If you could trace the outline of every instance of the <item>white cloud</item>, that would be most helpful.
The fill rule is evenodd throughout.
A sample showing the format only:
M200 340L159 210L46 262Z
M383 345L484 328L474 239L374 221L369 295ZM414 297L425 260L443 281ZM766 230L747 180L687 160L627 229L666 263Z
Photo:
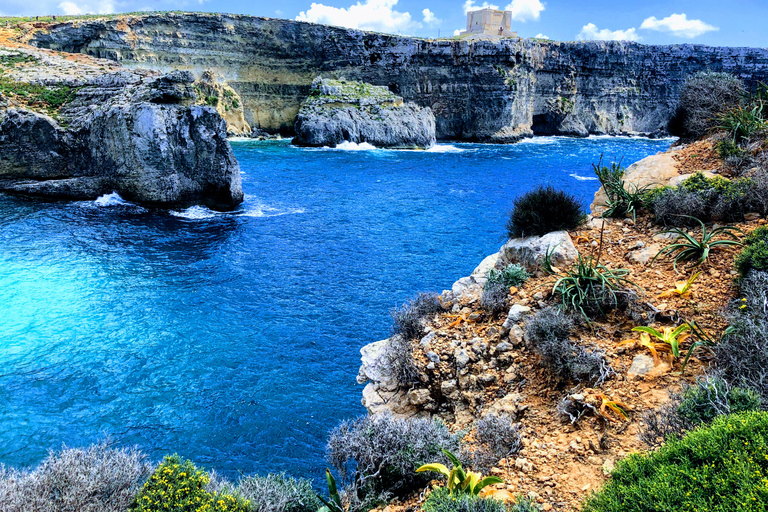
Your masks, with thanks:
M505 10L512 12L512 19L518 21L538 20L540 18L540 14L545 8L543 3L539 0L512 0L512 2L505 7Z
M620 30L612 31L608 29L598 29L598 27L591 22L583 27L580 33L576 36L577 40L615 40L638 41L642 40L642 37L637 34L635 27L625 30Z
M284 12L282 10L278 9L274 11L274 14L277 16L283 16Z
M469 12L487 8L493 9L497 9L500 7L494 4L490 4L484 1L482 5L475 4L473 0L466 0L464 4L464 10L465 14Z
M434 13L427 8L422 10L423 20L424 23L430 25L437 25L441 23L441 20L436 17Z
M660 20L653 16L644 20L640 27L642 29L664 32L668 32L677 37L690 38L694 38L707 32L720 30L719 28L708 24L700 20L687 20L687 14L673 14L665 18Z
M365 0L365 3L357 3L347 8L338 8L317 3L312 3L309 10L300 12L295 20L366 30L371 30L391 33L407 31L413 28L420 28L422 24L414 21L409 12L399 12L393 9L399 0Z
M545 39L549 40L550 38L550 37L545 35L541 33L540 33L533 37L536 39Z
M98 0L94 3L88 2L89 1L83 2L65 1L59 4L58 8L66 15L97 14L108 14L116 12L114 3L110 0Z
M455 29L453 33L454 36L457 36L461 34L464 30L462 29Z

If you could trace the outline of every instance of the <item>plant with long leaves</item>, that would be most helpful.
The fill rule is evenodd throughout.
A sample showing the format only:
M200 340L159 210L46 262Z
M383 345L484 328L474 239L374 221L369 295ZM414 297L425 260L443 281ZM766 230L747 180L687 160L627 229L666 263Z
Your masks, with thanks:
M691 287L693 283L698 277L702 272L695 272L688 280L684 281L675 281L675 288L670 290L665 291L658 295L658 298L664 298L671 297L675 295L688 299L691 295Z
M583 257L579 255L576 264L569 270L559 275L553 286L552 291L560 295L563 305L567 309L579 311L586 319L590 319L584 307L595 304L599 308L599 300L606 298L614 304L618 303L617 292L629 286L636 286L626 277L630 271L626 269L610 269L591 256ZM546 266L551 269L551 265Z
M329 499L327 500L317 493L317 496L324 505L317 512L344 512L344 508L342 504L342 500L337 488L336 482L329 469L326 469L326 476L329 493Z
M672 355L676 358L680 357L680 344L687 339L690 335L685 332L691 329L690 323L684 323L675 328L669 327L664 327L661 332L649 326L639 326L632 329L634 331L640 332L656 338L662 342L662 347L669 346ZM641 339L641 344L645 345ZM653 347L658 350L659 347Z
M432 471L440 473L447 477L447 484L450 494L460 494L479 495L480 491L487 486L498 483L504 483L501 478L494 476L483 477L480 473L469 471L465 471L457 457L447 450L443 449L443 453L447 456L453 465L450 470L444 465L440 463L432 463L423 465L416 470L416 472Z
M700 224L702 230L701 241L681 228L672 228L663 232L677 235L677 241L661 249L654 257L651 262L652 265L658 257L665 254L674 255L673 267L676 271L677 262L695 260L694 266L698 266L705 262L713 248L729 246L743 246L736 233L744 233L739 229L732 226L720 226L708 231L702 221L690 216L680 215L694 220ZM730 238L715 239L715 236L729 236Z
M640 188L634 183L627 183L624 179L625 169L621 166L621 162L613 162L610 167L602 165L603 154L598 163L592 165L594 171L602 186L607 198L605 204L606 210L602 213L602 217L623 217L629 215L635 220L637 210L644 205L644 199L647 186Z
M690 327L691 336L696 339L688 350L681 369L681 373L683 373L693 353L702 347L711 351L718 342L714 339L700 326L695 321L691 321L687 323ZM734 331L734 326L728 326L723 333L723 337Z

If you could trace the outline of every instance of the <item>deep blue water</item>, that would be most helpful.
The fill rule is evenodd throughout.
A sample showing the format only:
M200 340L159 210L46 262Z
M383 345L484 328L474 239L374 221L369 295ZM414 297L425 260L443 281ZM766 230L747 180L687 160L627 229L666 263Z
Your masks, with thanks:
M361 346L389 335L389 311L419 291L447 289L502 244L507 212L516 196L544 182L567 189L588 204L598 186L590 167L602 154L629 163L668 147L670 140L541 138L509 146L462 144L438 147L442 152L357 151L297 149L285 142L232 142L242 170L246 201L238 212L219 215L199 207L179 212L148 210L110 196L95 202L48 202L0 195L0 463L23 467L37 464L52 447L85 445L109 436L120 445L137 445L156 460L173 451L226 474L286 471L296 476L321 477L326 433L342 419L362 415L361 387L355 383Z

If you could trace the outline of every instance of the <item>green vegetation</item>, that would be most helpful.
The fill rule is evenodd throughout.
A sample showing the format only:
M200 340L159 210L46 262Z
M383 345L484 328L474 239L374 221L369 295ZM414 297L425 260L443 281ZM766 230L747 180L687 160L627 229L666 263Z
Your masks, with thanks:
M527 281L530 277L530 275L526 269L519 264L518 263L508 265L501 270L491 269L486 273L486 277L489 282L501 282L505 287L519 286Z
M645 188L639 189L632 184L625 183L624 176L625 170L620 163L613 162L610 167L602 165L602 154L598 164L593 164L594 171L600 182L607 197L607 201L605 205L608 208L603 212L602 217L625 217L631 215L634 220L637 212L645 203Z
M652 263L660 256L664 254L675 254L673 266L676 270L677 262L694 260L693 266L699 266L706 261L711 250L718 247L731 246L742 246L735 232L741 233L741 230L731 226L719 226L708 231L704 223L695 218L690 218L700 224L702 232L700 240L681 228L673 228L663 232L677 235L678 241L663 248L653 257ZM714 238L719 235L731 237L731 239L723 238L715 240Z
M423 508L423 512L506 512L509 511L502 501L492 498L484 498L469 494L454 495L445 487L441 487L433 490L425 502Z
M760 410L761 404L761 399L755 391L738 387L731 387L722 379L717 377L698 381L697 386L692 386L686 390L677 408L678 414L693 425L709 424L717 417L724 414L737 413Z
M749 412L740 414L718 417L711 425L694 430L679 440L671 439L657 451L646 455L633 454L618 463L611 479L604 489L587 499L581 510L585 512L643 512L663 510L708 512L713 511L764 511L768 498L768 488L765 483L768 475L768 412Z
M210 480L209 475L195 467L191 461L183 459L177 455L167 456L144 485L136 499L135 505L131 508L131 512L155 512L159 510L164 510L176 512L199 511L224 512L246 512L249 503L238 496L224 492L209 492L206 487Z
M735 260L735 265L741 277L744 278L751 269L762 271L768 270L768 227L764 226L760 226L751 232L744 240L744 247Z
M447 478L447 483L446 487L451 495L456 495L467 494L476 496L487 486L498 483L503 483L502 479L496 476L488 476L484 477L479 473L474 472L464 469L457 457L447 450L443 449L442 452L446 455L453 465L450 470L444 465L440 463L431 463L423 465L416 469L417 473L428 471L440 473Z
M506 227L509 238L513 238L529 236L540 236L554 231L569 230L575 229L585 218L583 208L578 199L564 191L558 190L551 186L542 186L524 194L516 199Z
M67 103L73 100L79 88L62 85L47 86L16 81L4 75L0 67L0 93L4 96L16 98L34 107L36 106L50 113L54 113Z

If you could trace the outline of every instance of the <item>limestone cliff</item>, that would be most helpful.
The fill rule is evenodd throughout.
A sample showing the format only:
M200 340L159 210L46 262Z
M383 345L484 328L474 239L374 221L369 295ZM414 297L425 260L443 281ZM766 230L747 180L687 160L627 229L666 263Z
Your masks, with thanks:
M51 53L18 49L0 53L0 88L7 97L0 106L0 190L42 196L87 199L116 191L127 200L162 206L202 203L218 209L231 209L243 200L239 168L226 137L226 125L214 108L197 105L192 74L180 71L161 76L153 72L124 70L101 61L76 62Z
M768 49L720 48L691 45L651 46L622 42L546 42L516 39L487 41L427 40L298 22L246 16L191 14L153 14L62 23L37 34L32 42L39 46L116 60L128 66L141 66L166 71L177 69L189 70L199 77L208 68L221 77L242 97L245 119L251 127L292 135L293 123L315 77L346 78L388 87L393 93L435 112L437 138L499 142L513 141L530 134L588 134L654 133L664 129L675 107L680 87L688 74L705 69L731 72L749 81L768 80Z
M310 95L303 104L296 120L293 143L300 146L333 147L345 141L356 143L367 143L380 148L407 149L425 149L435 145L435 119L430 109L419 107L411 103L405 104L401 98L389 92L387 88L358 82L317 78L313 83Z

